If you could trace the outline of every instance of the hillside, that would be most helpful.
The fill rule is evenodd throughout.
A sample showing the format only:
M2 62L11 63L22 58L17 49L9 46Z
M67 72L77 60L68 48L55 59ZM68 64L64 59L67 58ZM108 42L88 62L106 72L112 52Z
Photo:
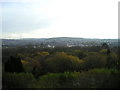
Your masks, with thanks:
M3 48L5 46L9 47L20 46L32 45L41 47L39 46L45 46L52 47L50 46L63 47L63 46L66 47L83 46L98 46L105 42L106 43L111 46L116 46L118 44L118 40L116 39L96 39L84 38L80 38L64 37L59 37L55 38L33 38L17 39L2 39L2 44Z

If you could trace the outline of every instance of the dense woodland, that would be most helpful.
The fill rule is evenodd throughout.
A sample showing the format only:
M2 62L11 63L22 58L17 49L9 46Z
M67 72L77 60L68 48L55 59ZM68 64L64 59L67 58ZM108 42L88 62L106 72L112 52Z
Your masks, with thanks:
M34 48L28 47L30 48L18 47L2 48L2 59L3 65L2 63L3 71L3 88L113 88L120 87L120 66L119 47L117 46L111 47L105 43L102 43L101 46L81 47L66 47L46 48Z

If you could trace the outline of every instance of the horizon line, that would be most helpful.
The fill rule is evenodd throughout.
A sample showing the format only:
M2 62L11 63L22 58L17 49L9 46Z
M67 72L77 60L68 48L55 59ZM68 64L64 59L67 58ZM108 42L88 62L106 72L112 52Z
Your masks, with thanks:
M26 38L28 37L24 38L12 38L8 37L10 38L0 38L1 39L44 39L57 38L75 38L88 39L120 39L119 37L117 38L91 38L79 37L42 37L44 38L40 37L41 38L37 37L29 38L31 37Z

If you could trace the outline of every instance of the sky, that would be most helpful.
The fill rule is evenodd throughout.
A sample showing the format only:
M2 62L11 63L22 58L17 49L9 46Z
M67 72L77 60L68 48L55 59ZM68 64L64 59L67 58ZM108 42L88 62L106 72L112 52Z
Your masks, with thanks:
M19 38L42 38L61 37L71 37L90 38L111 39L118 38L118 1L120 0L0 0L0 23L2 32L2 36L0 33L0 38L18 39Z

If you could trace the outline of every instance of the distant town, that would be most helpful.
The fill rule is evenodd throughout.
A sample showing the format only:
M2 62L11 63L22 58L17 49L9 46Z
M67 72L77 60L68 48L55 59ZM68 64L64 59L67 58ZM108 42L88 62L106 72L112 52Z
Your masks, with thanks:
M28 47L37 48L48 48L63 47L88 47L95 46L99 46L103 43L107 43L110 47L115 46L119 45L118 44L118 39L95 39L83 38L79 38L63 37L60 37L56 38L35 38L37 39L33 38L19 39L2 39L2 45L0 45L4 48L15 47L19 47L30 48Z

